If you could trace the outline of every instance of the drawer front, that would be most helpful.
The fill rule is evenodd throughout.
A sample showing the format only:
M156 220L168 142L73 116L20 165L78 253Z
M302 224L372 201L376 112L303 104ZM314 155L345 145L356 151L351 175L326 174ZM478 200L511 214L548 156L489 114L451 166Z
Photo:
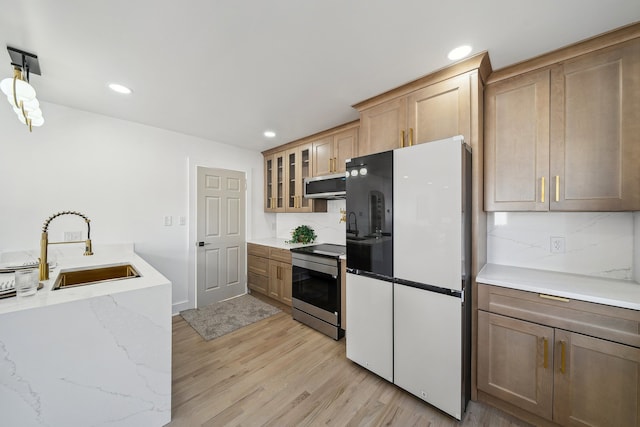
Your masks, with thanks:
M637 347L640 347L640 311L581 301L558 298L553 296L489 285L479 284L478 289L478 309L490 312L584 334Z
M273 260L287 263L291 263L292 262L291 253L288 249L270 248L270 251L269 258Z
M247 277L248 285L252 290L262 293L262 294L267 295L268 293L269 278L266 276L260 275L250 272L249 272Z
M248 255L248 272L268 277L269 273L269 259L252 255Z
M261 245L249 243L247 245L247 254L250 255L267 258L269 257L269 251L270 247Z

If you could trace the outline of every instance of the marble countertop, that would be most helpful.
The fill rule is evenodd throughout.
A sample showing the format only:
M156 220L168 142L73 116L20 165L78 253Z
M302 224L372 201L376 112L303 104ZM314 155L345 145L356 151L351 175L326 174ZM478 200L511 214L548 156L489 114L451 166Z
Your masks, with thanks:
M580 275L494 264L486 264L478 274L476 280L479 283L499 286L531 292L553 295L566 298L590 302L631 309L640 310L640 284L633 281L622 280Z
M85 299L163 285L170 285L170 281L161 274L134 252L133 245L106 245L101 247L94 245L94 256L73 255L57 257L55 268L50 271L50 279L42 282L43 288L37 291L35 295L21 298L11 297L0 300L0 314L4 314L23 310L49 306ZM51 290L56 279L61 271L70 269L95 266L107 266L130 262L140 273L140 277L112 281L57 290ZM12 277L14 273L2 273L0 276L8 275Z

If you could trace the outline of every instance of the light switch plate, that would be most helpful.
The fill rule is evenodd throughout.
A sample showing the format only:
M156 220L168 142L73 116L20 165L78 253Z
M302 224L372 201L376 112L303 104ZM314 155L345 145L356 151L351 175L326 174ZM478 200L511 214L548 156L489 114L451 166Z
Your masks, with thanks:
M165 216L164 219L164 225L167 226L172 226L172 216Z

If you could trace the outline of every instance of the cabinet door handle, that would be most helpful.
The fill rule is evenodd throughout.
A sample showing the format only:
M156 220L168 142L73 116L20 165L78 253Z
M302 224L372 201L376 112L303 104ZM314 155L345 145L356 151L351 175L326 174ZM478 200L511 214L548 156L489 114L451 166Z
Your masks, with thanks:
M570 302L570 299L567 298L550 295L543 294L539 294L539 297L545 299L546 299L563 302Z
M402 148L404 147L405 131L403 130L401 131L400 142L400 148Z
M561 351L561 363L560 370L563 375L566 371L566 342L564 341L560 341Z
M548 339L544 337L543 338L543 355L544 359L543 364L544 369L547 369L548 367Z
M559 176L556 176L555 179L555 201L558 202L559 202Z
M334 170L332 171L337 172L337 157L332 158L334 159Z
M413 144L413 128L410 128L409 131L409 146L412 146Z
M545 201L545 178L546 177L542 176L541 181L541 203L544 203Z

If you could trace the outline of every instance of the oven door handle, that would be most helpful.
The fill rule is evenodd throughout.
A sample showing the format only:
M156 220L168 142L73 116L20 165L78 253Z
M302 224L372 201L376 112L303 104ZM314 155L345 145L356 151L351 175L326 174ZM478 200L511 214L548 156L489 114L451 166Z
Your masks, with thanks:
M298 267L330 275L335 279L338 277L338 269L337 265L333 266L323 264L315 263L300 259L295 259L291 262L294 267Z

